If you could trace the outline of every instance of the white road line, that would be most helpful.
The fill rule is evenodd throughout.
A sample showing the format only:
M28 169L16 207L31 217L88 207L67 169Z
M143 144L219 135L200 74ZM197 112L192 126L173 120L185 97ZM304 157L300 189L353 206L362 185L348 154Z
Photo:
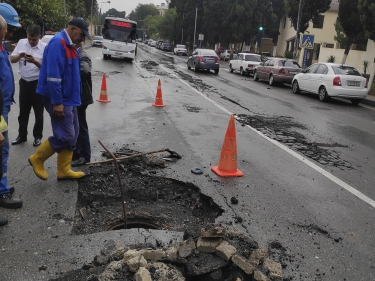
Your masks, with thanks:
M277 141L270 138L265 135L249 125L246 126L264 138L304 163L316 171L332 181L349 192L370 205L375 209L375 201L365 195L356 189L325 170L320 167L303 156L297 153L288 147L282 144ZM182 83L191 88L195 92L205 99L210 102L229 115L233 114L228 110L196 89L192 87L186 82L179 77L175 73L171 73L173 75ZM161 68L170 73L168 69L167 69L160 65Z
M187 69L188 68L183 66L177 65L176 66L183 69Z

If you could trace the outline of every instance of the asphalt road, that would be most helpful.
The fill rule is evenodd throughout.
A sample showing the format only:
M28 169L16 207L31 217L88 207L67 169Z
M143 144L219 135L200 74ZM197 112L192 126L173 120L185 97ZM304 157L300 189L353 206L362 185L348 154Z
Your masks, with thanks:
M148 151L167 147L179 153L184 157L167 168L166 172L170 177L194 183L226 211L217 221L231 224L242 229L263 247L277 241L284 251L286 267L283 273L294 280L375 280L374 249L374 203L375 197L373 172L375 167L373 145L375 140L374 129L375 109L370 106L354 106L348 101L335 99L328 103L321 103L316 96L308 94L294 95L288 86L270 87L264 82L255 82L250 78L227 72L228 62L222 62L219 75L203 72L195 73L186 69L186 57L174 57L174 64L158 50L142 45L133 64L118 60L103 61L100 48L87 48L93 62L93 91L95 99L99 97L102 75L107 73L107 87L110 103L93 103L87 111L94 160L101 159L101 148L96 140L100 140L113 150L126 144L137 151ZM9 181L16 189L15 196L24 199L24 207L19 210L0 209L1 215L11 219L7 226L0 228L1 245L0 252L0 280L9 281L47 280L66 270L78 268L86 261L90 261L108 239L119 239L128 246L137 240L137 230L129 230L83 236L70 236L77 192L77 183L56 182L55 156L47 161L50 178L45 182L40 181L32 172L26 158L34 152L30 136L27 143L11 148L9 166ZM218 164L222 143L231 113L267 118L286 118L302 126L293 129L310 141L320 145L348 165L343 167L325 165L292 150L288 146L272 140L253 128L236 123L238 168L245 174L243 178L220 178L210 171L210 167ZM10 116L10 140L16 139L18 108L14 104ZM166 106L162 108L153 108L158 79L162 82L163 101ZM168 241L168 234L178 241L182 234L153 231L152 237ZM204 170L204 175L194 175L189 171L196 166ZM52 133L46 114L45 137ZM146 60L160 64L149 68L145 67ZM229 199L234 196L240 201L238 205L232 205ZM33 121L31 116L29 128L31 133ZM235 222L238 217L243 218L241 223ZM46 265L47 270L40 270L41 265Z

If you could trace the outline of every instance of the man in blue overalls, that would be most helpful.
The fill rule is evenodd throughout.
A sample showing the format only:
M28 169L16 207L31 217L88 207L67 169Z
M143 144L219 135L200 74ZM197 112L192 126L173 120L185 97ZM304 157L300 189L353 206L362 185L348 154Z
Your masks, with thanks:
M74 44L79 44L84 37L91 38L88 32L88 25L82 18L73 18L65 29L53 37L45 48L43 56L43 63L41 67L40 72L37 89L37 93L42 95L44 105L51 118L53 135L41 144L34 154L30 156L29 161L32 166L35 173L40 179L47 180L48 175L44 167L44 162L56 152L57 154L57 180L72 179L78 179L85 175L82 171L76 172L71 170L71 164L74 148L75 150L79 129L77 111L77 106L81 106L81 101L80 94L81 90L80 71L80 61L78 52Z

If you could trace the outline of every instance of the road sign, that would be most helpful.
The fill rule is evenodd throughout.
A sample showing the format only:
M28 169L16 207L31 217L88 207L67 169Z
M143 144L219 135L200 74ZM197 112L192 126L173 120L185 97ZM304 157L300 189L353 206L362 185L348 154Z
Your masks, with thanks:
M203 41L204 39L204 34L199 34L198 40Z
M314 35L303 35L302 37L301 46L302 48L309 49L313 49L314 47Z

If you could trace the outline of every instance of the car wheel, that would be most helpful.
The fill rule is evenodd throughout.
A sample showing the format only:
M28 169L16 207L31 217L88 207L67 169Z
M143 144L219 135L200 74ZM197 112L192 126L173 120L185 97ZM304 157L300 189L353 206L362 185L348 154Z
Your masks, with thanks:
M240 75L243 76L245 75L245 73L242 67L240 69Z
M191 70L191 67L188 62L187 65L188 70Z
M275 84L274 79L272 74L270 74L269 79L269 85L272 86Z
M231 64L229 65L230 73L234 73L232 72L234 71Z
M219 73L219 69L215 69L214 71L216 75L217 74Z
M323 85L321 88L320 86L319 93L319 100L323 102L328 100L329 98L326 88Z
M259 81L258 74L257 76L257 72L255 69L253 76L253 80L255 81Z
M294 94L299 94L300 92L300 90L299 85L297 80L294 80L292 86L292 90Z
M363 99L351 99L352 104L354 105L358 105L362 100Z
M105 54L103 54L103 59L106 60L108 59L108 56Z

